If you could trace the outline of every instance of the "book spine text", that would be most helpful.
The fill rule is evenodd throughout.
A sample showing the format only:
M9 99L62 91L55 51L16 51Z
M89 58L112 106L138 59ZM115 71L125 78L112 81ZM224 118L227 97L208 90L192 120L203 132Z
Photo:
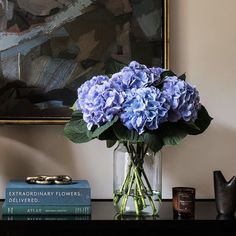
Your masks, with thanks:
M2 209L2 214L5 215L90 215L91 213L91 206L23 206L15 205L17 206L11 205L4 205Z

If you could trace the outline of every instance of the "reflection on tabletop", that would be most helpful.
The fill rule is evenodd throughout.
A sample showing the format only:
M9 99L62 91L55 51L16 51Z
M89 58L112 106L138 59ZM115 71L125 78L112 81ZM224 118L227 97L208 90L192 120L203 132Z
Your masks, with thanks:
M125 215L117 214L114 216L114 220L156 220L160 219L159 215L154 216L150 215L139 215L141 216L137 215Z
M54 220L58 221L63 220L61 221L68 220L74 221L81 220L91 220L91 216L89 215L2 215L2 220L12 221L13 220L26 221L30 221L50 220Z

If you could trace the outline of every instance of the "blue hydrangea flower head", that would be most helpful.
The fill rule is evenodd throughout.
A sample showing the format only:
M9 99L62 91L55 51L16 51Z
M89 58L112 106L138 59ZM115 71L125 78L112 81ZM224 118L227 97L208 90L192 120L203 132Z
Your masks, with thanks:
M100 126L104 124L108 121L111 121L114 116L119 112L121 108L121 104L123 103L124 99L124 95L116 90L112 87L109 78L106 76L95 76L90 80L85 82L78 90L78 98L76 102L77 109L83 113L83 118L86 123L89 130L95 125Z
M151 67L153 68L149 68L149 83L153 85L155 85L160 79L160 77L161 73L165 71L166 70L160 67Z
M148 68L146 66L135 61L131 61L129 65L123 68L120 72L113 74L111 79L112 81L113 86L119 91L127 91L125 90L136 88L136 89L145 87L150 86L156 82L160 79L160 74L165 70L163 69L158 67Z
M168 120L172 122L176 122L181 119L182 119L187 122L192 121L194 122L197 118L197 113L200 108L200 102L199 93L196 88L192 86L186 82L177 78L176 76L169 76L171 77L167 77L164 81L163 88L162 90L168 100L170 105L170 109L168 113Z
M138 69L134 69L129 67L124 67L120 72L113 74L111 78L112 84L117 90L121 91L125 91L129 89L135 88L139 88L147 86L148 82L148 76L145 70Z
M87 99L87 95L92 87L96 86L94 85L104 84L104 83L109 81L109 78L107 76L103 76L99 75L100 76L95 76L83 83L77 90L77 92L78 98L76 102L76 106L77 110L83 110L85 105L85 100Z
M200 109L199 94L196 88L175 76L169 76L165 78L161 89L156 88L155 85L160 79L161 74L165 69L157 67L149 68L133 60L130 64L117 73L113 74L111 78L103 75L95 76L90 80L86 81L78 90L78 98L76 102L77 109L83 113L83 118L86 123L89 130L94 126L100 126L112 120L115 115L118 115L125 126L129 129L135 129L140 135L146 130L157 130L160 124L167 121L176 122L181 119L187 122L194 121L197 119L198 110Z
M146 128L150 130L158 129L159 124L167 120L167 116L169 107L167 100L164 95L160 91L160 90L152 86L151 87L141 88L138 89L134 88L128 91L126 98L122 106L122 111L120 116L121 120L126 127L130 130L135 129L140 135L144 132Z

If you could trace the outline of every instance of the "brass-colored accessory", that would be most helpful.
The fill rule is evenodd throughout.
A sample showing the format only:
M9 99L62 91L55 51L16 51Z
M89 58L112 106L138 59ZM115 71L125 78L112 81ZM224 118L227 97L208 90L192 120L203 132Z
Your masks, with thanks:
M43 184L41 185L50 184L71 184L72 182L72 178L70 176L66 175L57 175L53 176L47 175L41 175L37 176L31 176L26 178L26 182L30 184Z

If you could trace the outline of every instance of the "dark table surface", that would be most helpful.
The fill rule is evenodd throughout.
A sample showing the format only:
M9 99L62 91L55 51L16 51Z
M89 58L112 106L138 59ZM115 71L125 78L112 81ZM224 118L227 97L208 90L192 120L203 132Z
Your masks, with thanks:
M193 219L176 219L173 215L172 201L163 201L159 213L159 217L150 217L146 218L138 217L121 217L116 214L112 201L92 200L92 212L91 216L8 216L1 216L0 225L0 235L27 235L34 235L38 233L41 235L64 235L73 235L76 231L81 233L86 232L86 236L90 231L92 232L96 231L96 234L107 235L111 235L115 233L122 233L122 234L130 232L134 233L136 231L146 233L161 231L170 232L176 233L174 234L191 232L191 236L194 233L198 234L206 232L206 230L211 232L215 235L236 235L236 221L234 217L231 218L217 215L217 213L214 200L196 200L195 205L195 214Z
M31 215L23 216L2 216L1 210L3 202L4 201L0 201L0 221L19 220L26 220L24 221L31 220L68 220L109 220L138 220L196 220L194 221L203 220L212 220L227 219L229 218L217 215L216 207L214 200L196 200L195 205L195 213L194 218L190 219L179 219L181 218L176 219L173 214L172 202L169 200L164 200L162 201L158 217L154 217L150 216L145 218L143 217L138 217L132 216L128 217L121 217L117 215L111 200L92 200L92 212L91 216L35 216Z

